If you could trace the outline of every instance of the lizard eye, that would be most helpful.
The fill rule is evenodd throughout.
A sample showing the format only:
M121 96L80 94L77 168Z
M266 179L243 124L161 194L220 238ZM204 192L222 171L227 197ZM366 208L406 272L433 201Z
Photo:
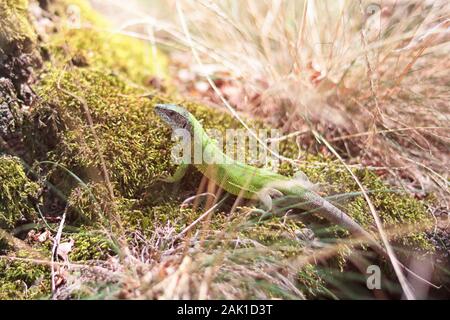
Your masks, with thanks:
M366 7L365 14L368 16L372 16L376 14L381 11L381 6L379 4L373 3L371 4L370 4Z

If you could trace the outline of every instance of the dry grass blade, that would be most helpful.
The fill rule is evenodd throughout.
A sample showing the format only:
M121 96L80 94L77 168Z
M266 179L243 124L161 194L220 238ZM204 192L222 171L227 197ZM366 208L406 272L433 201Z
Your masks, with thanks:
M395 253L389 243L389 241L383 227L383 224L377 212L364 187L356 176L351 169L346 166L346 168L360 188L366 201L369 206L371 213L374 218L377 228L381 236L382 241L390 258L392 264L394 268L396 274L404 292L405 296L408 300L415 299L412 291L409 284L402 271L399 263ZM345 165L344 161L341 157L329 143L322 137L316 132L316 136L320 139L341 162Z
M57 260L58 252L58 247L60 244L62 232L64 227L64 222L65 224L67 210L65 210L62 217L56 234L53 240L54 244L53 243L51 262L51 278L52 290L52 294L53 298L55 296L57 287L56 286L56 279L55 281L56 273L54 262L56 257Z

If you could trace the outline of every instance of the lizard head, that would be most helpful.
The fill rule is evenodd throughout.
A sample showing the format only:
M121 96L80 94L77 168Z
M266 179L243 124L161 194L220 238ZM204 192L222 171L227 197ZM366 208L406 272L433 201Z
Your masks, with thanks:
M159 104L155 106L155 111L163 121L167 123L173 130L178 129L185 129L191 131L190 113L184 108L180 106L172 104Z

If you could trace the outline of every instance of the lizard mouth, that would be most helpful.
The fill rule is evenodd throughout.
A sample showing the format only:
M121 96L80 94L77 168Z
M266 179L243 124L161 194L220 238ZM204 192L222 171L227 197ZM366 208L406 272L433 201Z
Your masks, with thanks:
M188 112L183 109L177 110L172 109L176 106L166 105L155 105L155 111L161 119L174 129L185 129L190 130L191 126L189 122Z
M170 117L165 113L163 108L159 106L155 106L155 113L165 122L169 124L170 124Z

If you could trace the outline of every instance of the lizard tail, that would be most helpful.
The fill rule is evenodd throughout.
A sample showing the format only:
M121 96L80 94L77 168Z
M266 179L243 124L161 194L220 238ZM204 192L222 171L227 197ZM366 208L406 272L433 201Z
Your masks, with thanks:
M390 257L386 249L376 241L372 235L345 213L323 198L312 192L308 192L302 197L304 201L300 206L304 209L310 212L316 212L321 216L333 223L344 227L353 234L360 237L363 240L368 241L370 245L375 252L389 261L391 259L395 259L399 266L414 277L427 284L435 288L439 288L439 287L417 274L402 263L395 257Z

